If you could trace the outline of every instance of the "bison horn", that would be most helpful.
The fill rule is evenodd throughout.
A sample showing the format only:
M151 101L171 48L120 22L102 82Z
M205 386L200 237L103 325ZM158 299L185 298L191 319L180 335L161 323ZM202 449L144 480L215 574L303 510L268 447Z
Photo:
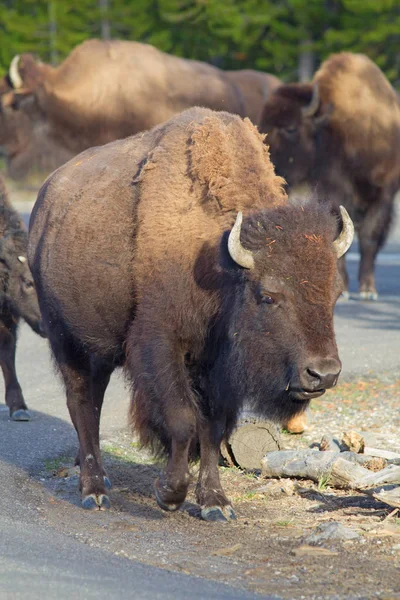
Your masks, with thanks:
M244 248L241 243L240 238L241 228L243 216L241 210L237 215L235 223L229 235L228 242L228 250L231 257L237 264L245 268L250 269L254 268L254 258L252 252Z
M342 206L340 206L340 210L341 216L343 223L343 227L341 232L338 237L334 242L334 246L338 257L339 258L345 254L349 248L353 240L354 234L354 226L352 221L346 209Z
M302 108L302 113L304 117L311 117L315 115L319 108L320 104L320 98L318 84L314 83L312 87L312 97L310 102L307 106Z
M12 60L10 65L9 72L9 78L14 89L18 89L22 87L23 87L23 83L22 79L18 70L18 64L20 59L20 55L16 55Z

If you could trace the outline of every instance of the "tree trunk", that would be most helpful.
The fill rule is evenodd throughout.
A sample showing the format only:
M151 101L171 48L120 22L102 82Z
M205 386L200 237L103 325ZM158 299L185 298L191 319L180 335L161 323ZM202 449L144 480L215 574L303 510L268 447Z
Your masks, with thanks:
M300 82L307 82L311 80L313 76L315 69L315 56L311 46L312 42L308 40L301 43L298 64L298 78Z
M53 66L57 64L58 55L57 50L57 42L56 44L57 36L56 8L55 0L49 0L48 5L49 31L50 60L50 61Z
M99 5L101 16L101 38L104 40L108 40L111 38L110 23L108 19L109 4L108 0L99 0Z

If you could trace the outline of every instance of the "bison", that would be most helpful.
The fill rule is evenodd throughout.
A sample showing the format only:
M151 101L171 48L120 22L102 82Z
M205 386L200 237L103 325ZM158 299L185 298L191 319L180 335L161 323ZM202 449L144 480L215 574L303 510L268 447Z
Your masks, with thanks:
M0 118L0 143L5 149L10 174L16 178L24 175L34 166L40 170L50 171L83 150L95 145L100 145L151 128L190 106L200 105L249 117L257 123L270 90L280 84L279 80L271 75L249 70L234 72L225 72L210 65L165 54L150 45L134 42L89 40L76 47L60 66L55 68L36 60L30 53L15 57L6 76L0 83L2 98Z
M16 373L15 359L18 325L21 317L30 325L33 330L40 335L44 336L38 302L31 273L28 266L27 254L28 238L27 231L19 216L9 202L4 180L0 177L0 331L0 365L3 372L5 384L5 398L10 414L11 419L15 421L28 421L30 417Z
M345 205L353 219L359 240L361 258L359 272L359 290L362 299L377 299L374 275L375 259L386 238L392 217L394 196L399 186L400 166L400 108L396 93L378 67L367 56L345 52L333 55L321 65L311 83L283 85L276 89L265 105L259 125L261 131L266 133L272 160L278 174L285 178L291 190L306 182L316 189L318 194L337 208L339 202ZM346 291L349 287L344 258L340 263Z
M333 328L333 309L342 286L336 263L352 241L352 223L343 210L343 228L337 238L337 221L324 206L290 206L280 178L275 175L263 138L248 119L194 107L148 132L86 151L55 171L42 186L31 216L29 259L51 348L65 384L68 408L79 437L82 503L85 508L108 508L107 481L99 450L99 421L104 394L113 369L122 365L132 381L131 421L143 444L167 456L167 466L155 483L156 502L165 510L175 510L184 502L189 482L188 461L200 450L201 463L196 492L203 519L224 521L235 517L219 481L218 464L220 442L231 434L244 401L272 420L283 421L304 410L310 400L336 384L341 369Z

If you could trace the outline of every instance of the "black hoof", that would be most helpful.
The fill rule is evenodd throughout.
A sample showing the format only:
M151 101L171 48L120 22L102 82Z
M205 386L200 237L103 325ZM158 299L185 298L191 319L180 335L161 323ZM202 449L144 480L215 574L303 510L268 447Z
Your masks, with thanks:
M177 510L178 510L181 505L181 503L169 504L165 504L167 503L163 502L160 496L156 486L154 487L155 493L155 495L158 506L162 509L166 511L173 512Z
M106 510L110 508L111 504L109 499L107 495L102 494L96 495L97 494L92 494L85 497L82 501L82 507L87 510Z
M14 412L11 416L11 420L19 422L25 421L29 421L31 420L31 416L28 410L26 409L19 409Z
M113 487L112 486L110 479L106 476L104 476L104 483L107 490L109 490Z
M210 507L202 508L201 512L201 516L203 520L213 522L223 522L225 523L232 520L236 520L236 516L231 506L219 507L221 506L214 506Z

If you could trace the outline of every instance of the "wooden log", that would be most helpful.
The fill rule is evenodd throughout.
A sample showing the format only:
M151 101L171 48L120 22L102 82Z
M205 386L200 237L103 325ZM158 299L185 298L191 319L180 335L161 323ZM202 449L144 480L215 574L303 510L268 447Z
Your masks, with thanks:
M337 488L350 489L364 489L368 487L386 483L400 483L400 467L392 464L378 472L372 472L360 465L357 460L351 461L347 459L352 453L346 452L346 459L335 451L322 451L306 449L307 450L297 450L270 452L262 461L262 476L267 477L289 477L310 479L318 483L323 477L327 484Z
M261 469L261 461L268 452L280 450L280 432L277 425L268 421L262 421L248 414L243 416L237 428L230 437L228 444L221 445L221 452L228 464L238 466L247 470L254 470Z

